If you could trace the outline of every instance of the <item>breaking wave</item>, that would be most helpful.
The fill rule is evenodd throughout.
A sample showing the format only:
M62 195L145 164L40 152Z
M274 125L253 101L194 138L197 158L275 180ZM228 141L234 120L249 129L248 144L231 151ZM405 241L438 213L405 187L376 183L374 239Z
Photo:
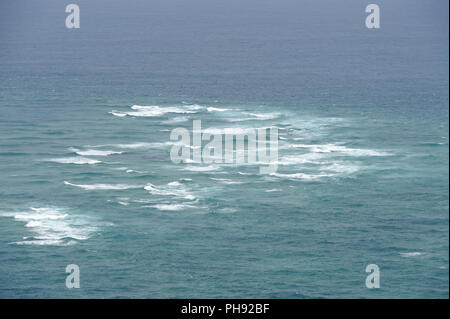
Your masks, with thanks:
M64 184L80 188L87 190L118 190L133 189L142 188L143 186L132 185L122 184L92 184L90 185L74 184L67 181L64 181Z
M88 218L83 216L70 214L65 210L61 208L51 207L42 207L38 208L30 207L30 210L23 212L0 213L0 216L8 217L12 217L16 220L25 223L25 227L32 233L32 236L24 237L22 241L13 242L13 244L22 245L44 245L63 246L72 245L90 238L93 234L99 230L99 224L94 223Z

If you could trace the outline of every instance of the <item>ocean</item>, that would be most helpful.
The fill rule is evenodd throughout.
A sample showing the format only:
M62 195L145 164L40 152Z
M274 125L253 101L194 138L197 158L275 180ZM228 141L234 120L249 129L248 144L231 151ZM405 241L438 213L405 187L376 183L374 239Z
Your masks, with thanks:
M366 29L364 1L212 1L200 0L76 1L80 8L80 29L66 29L65 4L55 0L26 2L21 0L0 3L0 298L449 298L449 144L448 1L380 1L381 28ZM262 174L256 164L198 163L173 163L170 154L174 144L169 135L176 127L192 131L194 120L200 120L204 129L238 131L262 128L278 128L277 172ZM80 289L66 288L66 267L69 263L80 266ZM366 288L366 266L372 264L379 266L380 289Z

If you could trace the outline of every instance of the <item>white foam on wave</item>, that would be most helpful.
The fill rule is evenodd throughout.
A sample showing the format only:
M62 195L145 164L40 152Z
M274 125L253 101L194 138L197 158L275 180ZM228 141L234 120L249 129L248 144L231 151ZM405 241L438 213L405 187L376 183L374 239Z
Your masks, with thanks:
M206 133L214 135L221 135L225 134L232 135L244 135L254 133L258 130L271 129L283 130L282 129L282 128L275 126L263 126L259 127L227 127L221 128L215 127L211 127L203 129L200 131L194 130L195 133Z
M408 252L404 253L400 253L401 256L404 257L413 257L422 255L422 253L420 252Z
M113 110L109 113L115 116L120 117L132 116L133 117L159 117L169 113L182 114L187 114L198 113L196 112L204 107L197 105L170 106L165 107L154 105L145 106L137 105L133 105L131 108L133 111L124 112Z
M339 144L291 144L286 148L291 149L302 149L301 154L291 154L280 157L277 163L279 165L303 165L308 170L308 174L301 173L291 174L285 174L278 176L293 179L316 180L323 177L340 176L345 176L350 175L360 170L360 166L353 162L349 162L343 157L369 157L390 156L391 154L386 152L367 149L352 148L338 143ZM314 169L314 174L309 171Z
M124 171L128 170L128 167L118 167L114 168L111 169L115 170Z
M25 223L25 227L35 235L25 237L23 241L14 242L13 244L24 245L45 245L64 246L76 244L77 242L89 239L93 233L99 230L98 226L94 224L85 217L76 215L71 215L61 208L49 207L41 207L37 208L31 207L29 211L21 212L2 213L1 216L12 217L16 220Z
M158 186L149 183L143 188L148 191L153 195L166 196L172 196L183 199L190 200L194 200L197 198L187 190L184 185L177 181L171 182L166 185L162 185Z
M258 113L242 112L242 114L249 116L251 117L248 117L239 119L233 118L235 119L229 119L228 121L234 122L249 121L253 121L258 120L262 121L275 119L279 117L280 115L280 113L274 113L276 112L270 113Z
M95 145L86 145L86 147L98 148L105 147L113 147L123 149L152 149L165 147L165 143L157 142L152 143L146 142L132 142L130 143L113 144Z
M384 152L377 151L368 149L349 148L343 145L331 144L291 144L288 148L306 148L315 153L340 153L349 156L390 156L391 154Z
M223 184L232 185L242 184L245 182L239 181L235 181L230 179L220 178L211 178L209 179L217 181Z
M63 158L57 158L45 159L44 161L59 163L66 164L75 164L80 165L87 164L92 165L96 164L101 163L101 161L84 157L67 157Z
M186 145L180 142L176 141L169 141L165 142L136 142L124 143L114 144L92 145L88 145L85 147L98 148L107 147L111 147L123 149L131 149L135 150L140 149L164 149L169 147L173 145L179 145L193 148L197 148L189 145ZM122 152L116 152L119 153L124 153Z
M224 112L229 111L232 109L223 108L211 107L207 107L207 111L210 112Z
M255 175L255 173L251 173L241 172L239 170L238 174L241 175L246 176Z
M194 205L182 204L176 203L178 204L159 204L144 206L142 207L150 207L155 208L162 211L178 211L183 210L189 208L195 208L195 206Z
M281 189L274 188L276 189L270 189L264 191L269 193L272 192L279 192L283 190Z
M164 147L165 145L164 143L156 142L156 143L136 142L135 143L125 144L116 144L115 146L119 148L130 149L152 149Z
M195 104L183 104L182 108L187 109L191 111L197 111L205 109L205 107L201 105Z
M130 173L143 174L148 172L142 171L140 171L131 169L127 169L126 172L126 173Z
M288 174L276 173L272 173L271 176L275 176L276 177L289 179L296 180L306 180L311 181L318 180L324 177L331 177L334 175L332 174L316 174L296 173Z
M123 117L127 116L127 113L123 113L118 111L113 111L115 110L109 112L109 114L111 114L117 117Z
M88 185L76 184L71 183L67 181L64 181L64 184L80 188L87 190L118 190L133 189L142 188L143 186L134 185L120 184L92 184Z
M205 133L215 135L231 134L235 135L239 135L251 133L255 131L255 129L253 128L244 128L240 127L228 128L219 128L211 127L202 130L201 133ZM200 132L194 130L195 134Z
M312 153L306 153L308 154L296 155L290 155L280 158L277 164L280 165L300 165L305 164L310 166L306 166L308 170L314 169L318 173L310 174L304 173L282 174L270 174L279 177L293 179L314 180L326 177L349 175L359 171L359 167L353 164L342 162L332 162L323 160L322 154Z
M84 156L107 156L117 154L122 154L123 152L114 151L108 150L84 150L84 151L74 148L69 148L70 151L74 152L79 155Z

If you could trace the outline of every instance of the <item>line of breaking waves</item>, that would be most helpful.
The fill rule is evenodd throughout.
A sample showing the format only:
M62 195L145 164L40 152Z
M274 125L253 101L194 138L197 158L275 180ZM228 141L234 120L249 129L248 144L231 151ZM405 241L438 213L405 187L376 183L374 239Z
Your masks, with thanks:
M162 184L143 182L145 183L76 183L64 180L65 185L89 191L126 191L136 189L144 189L151 197L135 200L126 197L118 201L119 205L127 206L133 201L161 211L176 211L197 208L200 200L195 192L180 181L189 177L195 179L204 175L217 186L230 187L254 181L256 177L262 180L311 181L323 181L352 176L364 167L362 159L389 156L393 155L383 150L376 150L350 146L344 142L330 142L331 132L335 128L348 125L345 119L312 117L304 118L283 112L270 112L263 108L259 111L228 107L204 106L196 104L183 104L169 106L147 105L149 106L133 105L130 109L123 111L114 110L109 113L119 118L142 117L159 118L158 123L169 127L191 120L190 116L201 118L206 115L206 119L213 120L215 125L204 128L201 132L209 134L223 134L246 135L257 129L277 128L279 133L277 142L278 150L278 159L271 164L277 164L278 170L262 177L257 168L253 171L248 168L270 164L259 162L255 164L242 163L230 165L216 160L208 164L188 159L182 162L177 170L187 174L178 181ZM193 150L201 146L185 145L180 141L169 141L169 134L167 140L151 141L132 141L94 145L86 145L82 147L70 147L69 151L76 154L66 157L43 159L47 161L63 164L113 164L98 159L113 156L123 166L111 168L116 171L125 171L128 173L143 174L149 169L143 170L137 163L131 162L139 153L150 153L154 150L164 150L169 157L169 149L175 145L182 145ZM269 187L264 192L281 192L282 188ZM239 167L248 166L237 171L230 168L234 165ZM204 180L196 182L199 189L203 187ZM135 169L128 169L131 165ZM235 122L234 126L229 124ZM126 154L131 153L131 157Z
M24 227L29 231L29 235L22 238L22 240L13 242L10 244L23 245L39 245L62 246L73 245L88 239L101 230L102 226L106 226L111 224L102 223L88 216L77 214L72 214L69 210L57 207L31 207L27 210L19 212L0 212L0 216L5 217L12 217L16 221L24 223Z

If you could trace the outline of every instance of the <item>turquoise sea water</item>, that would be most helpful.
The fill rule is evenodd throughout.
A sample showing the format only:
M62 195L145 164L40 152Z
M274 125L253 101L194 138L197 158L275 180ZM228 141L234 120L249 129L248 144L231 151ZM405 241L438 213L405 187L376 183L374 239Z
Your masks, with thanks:
M81 29L66 30L64 7L57 1L0 3L0 297L127 298L219 297L256 298L448 298L449 209L448 188L448 2L411 1L406 11L404 1L380 2L382 21L380 30L365 29L365 3L352 0L340 5L331 1L259 1L218 3L199 1L138 1L134 2L78 1L81 11ZM175 164L170 161L170 131L178 126L192 130L192 120L201 120L205 129L278 127L279 163L277 174L261 175L257 165ZM81 272L81 289L66 289L66 265L78 264ZM377 264L381 272L381 288L366 289L366 265Z

